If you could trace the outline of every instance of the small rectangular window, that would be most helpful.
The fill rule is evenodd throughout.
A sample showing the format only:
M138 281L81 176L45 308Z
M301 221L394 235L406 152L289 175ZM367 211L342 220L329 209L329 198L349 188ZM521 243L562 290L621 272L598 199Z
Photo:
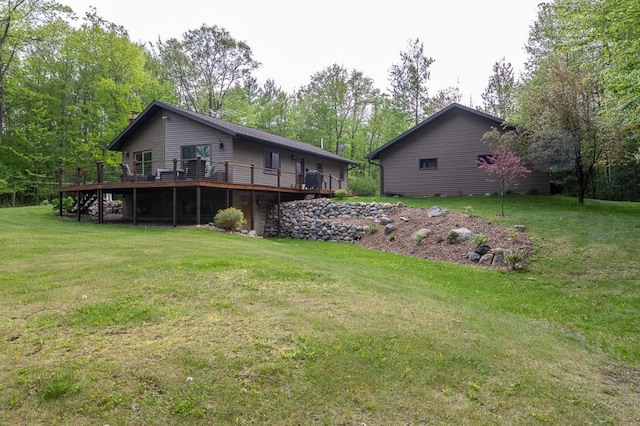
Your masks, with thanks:
M480 155L479 154L477 164L478 162L478 166L480 165L482 161L480 160L485 160L483 161L489 164L493 164L493 159L491 155Z
M420 159L419 162L419 166L420 170L431 169L437 169L437 158L430 158L426 159Z
M280 154L272 151L264 150L264 163L265 173L273 173L273 169L280 169Z

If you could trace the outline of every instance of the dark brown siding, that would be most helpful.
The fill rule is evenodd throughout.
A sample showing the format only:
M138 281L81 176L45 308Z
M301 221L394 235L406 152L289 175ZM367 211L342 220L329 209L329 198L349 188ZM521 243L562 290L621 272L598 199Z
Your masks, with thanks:
M444 115L421 131L409 135L382 153L380 161L384 168L384 192L412 196L431 196L438 194L445 196L474 195L499 192L499 183L489 181L493 177L477 167L478 156L489 154L489 149L482 141L482 137L495 123L482 117L458 110L453 110L448 114ZM514 192L525 193L533 189L542 194L549 193L549 181L548 174L536 172L513 188ZM437 169L419 170L420 159L437 158Z
M219 162L232 161L233 145L233 139L228 135L211 128L205 125L173 113L164 111L166 127L166 158L168 162L174 158L181 159L181 146L211 144L211 150L212 162L217 163ZM223 145L223 149L219 149L220 141Z
M345 182L342 183L342 187L346 189L347 185L346 180L346 165L336 163L330 160L279 148L270 148L256 143L245 141L236 141L233 161L246 164L254 164L256 168L254 178L256 184L276 185L277 179L276 175L265 173L264 168L264 151L267 149L280 154L281 178L281 186L286 187L295 187L296 183L295 176L295 157L303 159L305 164L305 168L311 170L315 170L319 162L323 166L324 181L328 190L330 174L334 176L333 189L337 189L337 180L340 175L340 170L344 168L345 172Z

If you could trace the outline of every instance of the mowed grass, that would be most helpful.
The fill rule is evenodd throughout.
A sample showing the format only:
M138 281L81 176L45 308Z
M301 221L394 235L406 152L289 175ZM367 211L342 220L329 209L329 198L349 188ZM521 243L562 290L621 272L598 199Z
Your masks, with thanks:
M400 199L416 207L440 206L463 211L506 225L524 224L536 243L536 252L525 271L506 273L381 253L346 244L241 237L191 227L173 228L91 224L59 219L46 207L0 209L0 424L368 424L627 424L640 422L640 309L638 260L640 256L640 204L587 201L583 207L564 197L508 197L505 218L499 217L499 198L454 198Z

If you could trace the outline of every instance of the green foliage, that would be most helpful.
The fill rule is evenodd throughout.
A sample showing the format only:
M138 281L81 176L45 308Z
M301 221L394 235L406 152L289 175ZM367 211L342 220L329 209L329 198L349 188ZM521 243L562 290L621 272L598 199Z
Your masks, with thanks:
M43 372L43 376L40 380L37 391L39 396L45 401L53 401L79 393L80 387L72 372L64 370L51 373L47 372Z
M420 245L422 242L426 237L425 235L419 232L417 232L413 234L413 239L416 246Z
M454 244L458 242L458 238L459 234L455 231L453 231L453 230L449 232L447 236L447 242L450 244Z
M75 205L75 199L70 196L69 196L62 198L62 209L64 213L68 213L72 211L72 210ZM51 203L52 207L54 211L58 212L60 207L60 202L59 198L54 198Z
M349 177L349 189L353 194L358 196L367 197L379 195L379 181L371 177L365 176L360 176L357 175Z
M445 239L441 236L437 236L435 241L437 242L435 243L439 243L438 244L443 242L444 240Z
M487 113L506 120L515 111L515 104L516 84L512 64L507 62L503 56L500 61L495 62L493 66L493 73L488 80L488 84L481 96L483 100L483 109Z
M345 198L349 195L348 191L344 189L338 189L334 191L334 196L339 199L341 200Z
M474 247L476 247L480 245L485 244L486 240L486 238L484 234L480 233L477 233L472 236L472 242L474 245Z
M424 43L417 39L409 40L407 44L407 50L400 53L400 64L393 64L389 72L392 98L395 106L409 118L409 122L412 126L417 124L433 112L431 108L427 85L430 78L430 72L429 68L435 60L433 58L425 56L424 49Z
M236 231L241 230L242 226L246 224L242 211L234 207L230 207L230 208L219 210L216 214L214 218L214 223L216 227L229 231Z
M368 225L366 229L366 232L369 234L374 234L378 232L379 230L378 226L374 225Z
M507 265L513 270L517 269L522 262L523 262L524 258L520 252L516 250L509 250L504 253L504 260Z
M183 107L196 111L206 113L223 110L224 100L230 89L244 79L249 77L253 71L259 67L260 63L253 59L251 48L243 41L238 41L225 29L216 25L210 26L204 24L199 28L185 32L180 39L173 38L158 42L158 59L163 65L169 79L179 91L184 103Z

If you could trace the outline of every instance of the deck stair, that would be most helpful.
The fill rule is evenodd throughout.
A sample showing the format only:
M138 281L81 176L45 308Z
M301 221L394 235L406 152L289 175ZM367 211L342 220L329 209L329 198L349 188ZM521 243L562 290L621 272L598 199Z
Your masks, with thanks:
M71 208L71 212L77 212L78 206L80 206L80 213L86 213L91 206L97 199L98 197L96 193L91 194L85 194L81 196L76 201L75 205Z

